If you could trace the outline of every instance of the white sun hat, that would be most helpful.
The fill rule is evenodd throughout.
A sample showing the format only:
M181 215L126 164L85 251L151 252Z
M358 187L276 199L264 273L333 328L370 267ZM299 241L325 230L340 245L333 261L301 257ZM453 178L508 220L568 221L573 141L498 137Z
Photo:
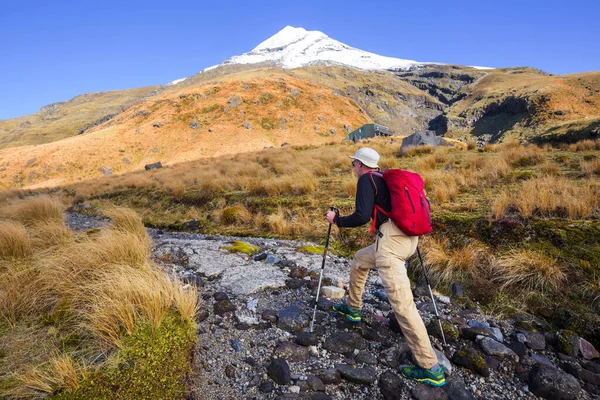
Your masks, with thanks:
M357 160L361 162L366 166L370 168L379 168L378 163L380 156L376 151L370 148L360 148L354 156L350 156L350 158Z

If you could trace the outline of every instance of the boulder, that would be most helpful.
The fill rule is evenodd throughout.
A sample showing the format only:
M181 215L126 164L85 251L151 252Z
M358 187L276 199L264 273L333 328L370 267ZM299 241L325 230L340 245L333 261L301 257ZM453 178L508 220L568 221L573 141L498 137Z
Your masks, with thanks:
M582 355L584 359L588 360L600 358L600 354L591 343L584 339L580 337L579 340L579 350Z
M309 352L308 348L291 342L282 342L277 345L274 354L279 358L281 358L295 362L305 361L309 359Z
M448 144L442 137L438 137L434 131L417 131L411 135L404 138L401 145L400 151L404 152L412 147L419 146L423 146L427 145L432 146L436 148L441 145L442 146L448 146Z
M542 397L547 399L566 400L576 399L581 389L580 385L577 379L559 370L543 364L535 364L528 377L529 386L529 390L538 397Z
M448 394L440 387L434 387L424 384L418 384L412 389L411 393L414 398L418 400L448 400Z
M342 364L340 363L335 365L336 370L338 370L342 377L347 380L353 383L362 384L368 385L373 383L377 378L377 372L374 367L367 366L363 368L355 368L347 364Z
M488 337L484 337L479 341L479 345L485 354L502 358L510 358L518 361L519 358L514 351L503 344L493 339Z
M345 294L345 290L341 288L333 286L323 286L321 289L321 295L328 298L333 299L340 299L344 298Z
M328 350L337 353L346 353L350 352L354 350L363 350L367 348L367 342L361 337L359 333L355 332L335 332L327 338L323 347Z
M162 165L160 161L155 163L145 165L145 170L148 171L155 169L159 169L162 168Z
M278 319L277 323L277 327L281 329L285 330L289 332L300 332L304 328L309 325L309 320L308 315L304 314L304 310L299 306L294 304L281 311L277 315Z
M470 347L466 347L457 351L454 355L452 359L454 363L476 372L485 377L489 376L489 369L484 357L480 352Z
M286 360L280 359L273 359L269 365L267 369L267 373L270 378L275 382L280 385L288 385L291 381L291 373L289 365Z
M378 385L382 395L385 400L398 400L402 399L402 394L404 386L404 381L396 374L388 370L380 375Z
M472 400L472 394L466 389L466 385L464 380L461 376L456 375L446 379L446 384L442 387L448 395L449 399L456 400Z

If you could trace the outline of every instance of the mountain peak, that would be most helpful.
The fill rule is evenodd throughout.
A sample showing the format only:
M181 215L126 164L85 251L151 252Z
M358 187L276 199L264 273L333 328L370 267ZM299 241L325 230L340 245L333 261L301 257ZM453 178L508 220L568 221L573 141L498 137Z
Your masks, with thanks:
M295 68L312 65L343 65L358 69L375 70L398 70L407 69L413 66L427 64L415 61L382 56L354 48L331 38L319 31L308 31L301 27L286 26L274 35L257 46L250 52L230 58L220 65L237 64L244 64L271 63L284 68Z

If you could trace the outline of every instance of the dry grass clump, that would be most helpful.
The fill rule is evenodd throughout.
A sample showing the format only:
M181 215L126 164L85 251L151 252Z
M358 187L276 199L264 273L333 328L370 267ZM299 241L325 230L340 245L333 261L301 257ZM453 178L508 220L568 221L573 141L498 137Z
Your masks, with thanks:
M4 381L7 377L18 382L18 387L10 389L10 396L30 398L77 388L94 366L94 360L85 358L100 352L107 354L124 346L123 339L133 332L139 322L147 323L154 329L158 328L166 316L174 310L189 324L193 323L196 313L197 291L192 286L185 290L179 282L172 282L165 273L153 266L150 261L150 240L139 216L130 210L119 208L110 208L105 211L113 220L113 224L93 237L82 235L60 235L64 228L63 218L58 218L56 202L49 198L9 205L9 214L12 218L22 217L31 225L32 218L21 210L33 210L39 219L30 230L15 222L0 221L0 243L1 247L0 268L0 324L7 324L9 334L23 324L29 325L34 321L39 321L41 330L48 319L59 328L61 336L69 332L82 340L82 348L67 354L59 341L50 334L43 345L53 350L41 352L34 357L11 355L11 374L0 376L0 392ZM43 250L27 243L29 239L34 244L36 240L55 241L55 246ZM75 353L77 361L72 358Z
M542 170L543 174L551 176L555 176L559 175L560 171L560 166L557 164L553 162L548 162L544 163L541 167L541 172Z
M0 259L6 260L15 259L24 259L29 258L32 254L32 246L31 241L24 226L15 222L7 221L0 221Z
M27 227L32 227L38 224L46 222L54 223L54 222L64 224L64 206L56 199L44 195L40 196L31 197L25 200L8 205L0 209L0 215L12 220L16 220Z
M499 152L501 158L502 158L511 165L523 167L537 165L545 160L544 154L540 148L534 145L522 146L514 142L510 142L503 146L502 146Z
M410 147L402 152L402 155L407 156L411 156L409 157L436 153L435 152L436 150L435 146L429 145L425 145L421 146L414 146Z
M226 208L222 210L221 217L221 221L229 224L238 223L246 223L250 221L252 217L249 211L243 205L238 203Z
M530 217L534 215L549 217L553 216L566 217L573 219L591 217L600 206L600 186L596 185L589 181L578 184L561 177L546 176L541 178L536 178L523 182L522 187L516 191L506 190L502 191L494 201L492 205L493 214L496 218L500 218L508 208L514 208L524 217Z
M286 236L290 235L292 231L293 227L292 223L286 216L283 210L279 209L277 212L269 215L266 220L270 230L279 235Z
M586 175L587 176L591 176L595 174L600 176L600 160L592 160L590 161L584 161L580 162L580 166L582 173Z
M62 390L73 390L79 388L81 381L89 376L89 371L83 366L79 364L68 355L58 353L53 355L47 363L43 366L31 366L24 374L17 376L17 380L21 385L10 393L17 398L37 398L44 397L41 393L48 394Z
M568 147L569 151L576 152L591 150L599 148L597 147L600 142L600 141L596 140L596 141L589 139L585 139L587 140L582 140L572 144Z
M468 142L467 143L467 150L472 150L476 149L476 142L474 141L470 141Z
M436 170L428 171L423 172L422 177L424 181L427 194L430 199L434 199L439 204L452 200L452 201L457 199L459 194L459 184L458 180L464 178L460 175L455 173Z
M427 156L418 158L416 162L416 167L418 171L432 170L435 169L437 164L435 155L429 155Z
M589 183L585 185L579 185L565 178L543 177L525 181L516 199L515 204L520 214L526 217L530 217L535 211L544 216L565 215L572 219L579 218L585 218L591 216L600 205L600 187Z
M482 249L478 246L472 243L461 245L451 244L447 238L439 238L434 236L423 240L424 257L424 261L429 272L435 280L446 283L463 280L477 272L481 263Z
M495 276L493 280L500 283L503 289L510 289L525 288L533 290L558 290L567 280L567 276L562 267L558 264L557 260L539 252L527 249L514 249L509 251L497 259L493 266L493 271Z
M353 176L346 176L342 181L342 185L344 194L352 198L356 196L357 188L357 181L355 177Z
M509 209L513 202L512 196L510 192L505 190L501 192L495 197L488 193L486 197L491 200L492 216L497 220L503 217L507 210Z
M481 167L480 174L481 177L489 182L494 182L509 175L512 171L512 168L507 161L499 157L494 159L486 159Z

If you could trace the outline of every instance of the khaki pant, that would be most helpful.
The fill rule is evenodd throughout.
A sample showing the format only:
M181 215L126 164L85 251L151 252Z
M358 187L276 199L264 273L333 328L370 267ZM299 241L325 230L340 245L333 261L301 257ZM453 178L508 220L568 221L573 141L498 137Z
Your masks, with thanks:
M420 367L429 369L438 362L423 321L417 310L413 297L404 261L415 252L418 244L418 238L405 235L391 220L380 226L379 230L384 236L377 238L375 244L362 249L356 252L352 265L350 277L348 306L357 309L362 309L362 296L368 275L370 269L377 268L390 301L393 310L409 346L415 357L417 363Z

